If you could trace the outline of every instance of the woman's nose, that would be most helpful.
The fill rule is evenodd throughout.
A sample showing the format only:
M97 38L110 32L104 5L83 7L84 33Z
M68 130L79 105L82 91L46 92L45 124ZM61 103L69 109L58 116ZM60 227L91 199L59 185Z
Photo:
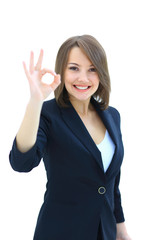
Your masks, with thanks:
M89 81L88 76L88 74L84 71L82 72L80 72L78 80L82 82L88 82Z

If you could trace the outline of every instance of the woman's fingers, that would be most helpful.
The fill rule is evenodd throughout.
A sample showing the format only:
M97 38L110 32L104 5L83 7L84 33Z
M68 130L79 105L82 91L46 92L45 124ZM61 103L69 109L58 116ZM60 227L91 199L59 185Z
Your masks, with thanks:
M51 88L54 90L58 87L61 82L61 78L59 74L57 75L56 73L56 75L53 82L50 84Z
M26 64L23 60L23 65L25 73L28 79L29 79L30 76L26 66Z
M50 69L45 68L41 70L41 74L42 76L46 74L47 73L52 74L50 75L56 76L56 73L53 73L55 72Z
M33 51L31 51L30 56L30 64L29 68L31 75L34 71L34 70L38 71L41 70L42 63L43 57L43 50L41 49L37 63L35 67L34 66L34 55Z
M30 59L29 70L28 70L25 62L23 62L23 64L24 70L29 82L31 89L40 89L37 91L45 93L45 95L52 90L54 91L58 86L61 82L60 79L60 75L55 73L53 70L45 68L43 69L41 69L42 65L43 55L43 50L41 49L40 53L36 66L34 66L34 54L32 50L30 54ZM51 77L52 78L50 82L50 79L42 79L44 75L49 74ZM48 82L50 83L47 83Z
M37 71L41 70L42 63L43 57L43 49L41 49L39 57L37 63L35 67L36 72Z
M46 68L42 70L41 73L42 77L46 74L48 73L52 75L53 77L54 75L54 79L52 83L51 84L47 84L54 90L55 90L57 86L61 83L60 76L61 75L57 74L53 71L49 69L46 69Z
M33 51L31 51L30 56L30 64L29 68L31 75L34 71L34 55Z

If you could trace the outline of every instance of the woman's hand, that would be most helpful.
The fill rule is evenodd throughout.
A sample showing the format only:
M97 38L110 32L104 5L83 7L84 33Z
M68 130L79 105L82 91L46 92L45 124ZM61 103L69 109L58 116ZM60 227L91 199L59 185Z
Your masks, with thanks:
M132 240L128 234L125 226L125 223L121 223L117 224L117 233L116 240Z
M132 240L128 235L127 233L127 235L118 237L116 237L116 240Z
M44 68L45 69L41 69L43 57L43 50L41 50L40 53L38 60L36 65L34 67L34 54L35 53L31 52L30 57L30 62L29 71L27 68L25 62L23 62L24 70L27 77L29 83L30 89L31 98L40 101L44 101L50 94L53 91L57 88L61 81L60 80L60 75L55 74L52 70ZM53 81L51 84L47 84L43 82L42 83L42 79L45 74L51 74L53 77Z

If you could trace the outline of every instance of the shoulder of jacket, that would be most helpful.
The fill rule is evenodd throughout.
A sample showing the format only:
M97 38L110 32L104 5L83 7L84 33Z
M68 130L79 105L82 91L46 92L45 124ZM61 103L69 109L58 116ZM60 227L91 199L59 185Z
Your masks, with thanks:
M110 106L105 110L107 111L111 114L114 119L119 122L120 120L120 115L119 111L114 107Z
M45 101L43 104L42 108L41 115L42 116L48 119L53 119L54 117L58 117L59 115L59 108L57 103L54 97L53 99Z
M106 110L108 110L110 113L120 115L119 111L114 107L113 106L109 106Z
M43 104L42 110L44 111L48 111L49 109L49 111L54 110L54 112L57 108L58 110L58 105L55 98L53 98L53 99L45 101Z

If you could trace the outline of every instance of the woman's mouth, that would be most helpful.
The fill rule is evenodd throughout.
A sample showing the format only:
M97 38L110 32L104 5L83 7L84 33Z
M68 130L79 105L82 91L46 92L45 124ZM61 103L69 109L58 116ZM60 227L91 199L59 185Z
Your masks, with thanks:
M78 85L74 85L74 89L75 88L78 90L84 91L89 89L91 86L84 86Z

